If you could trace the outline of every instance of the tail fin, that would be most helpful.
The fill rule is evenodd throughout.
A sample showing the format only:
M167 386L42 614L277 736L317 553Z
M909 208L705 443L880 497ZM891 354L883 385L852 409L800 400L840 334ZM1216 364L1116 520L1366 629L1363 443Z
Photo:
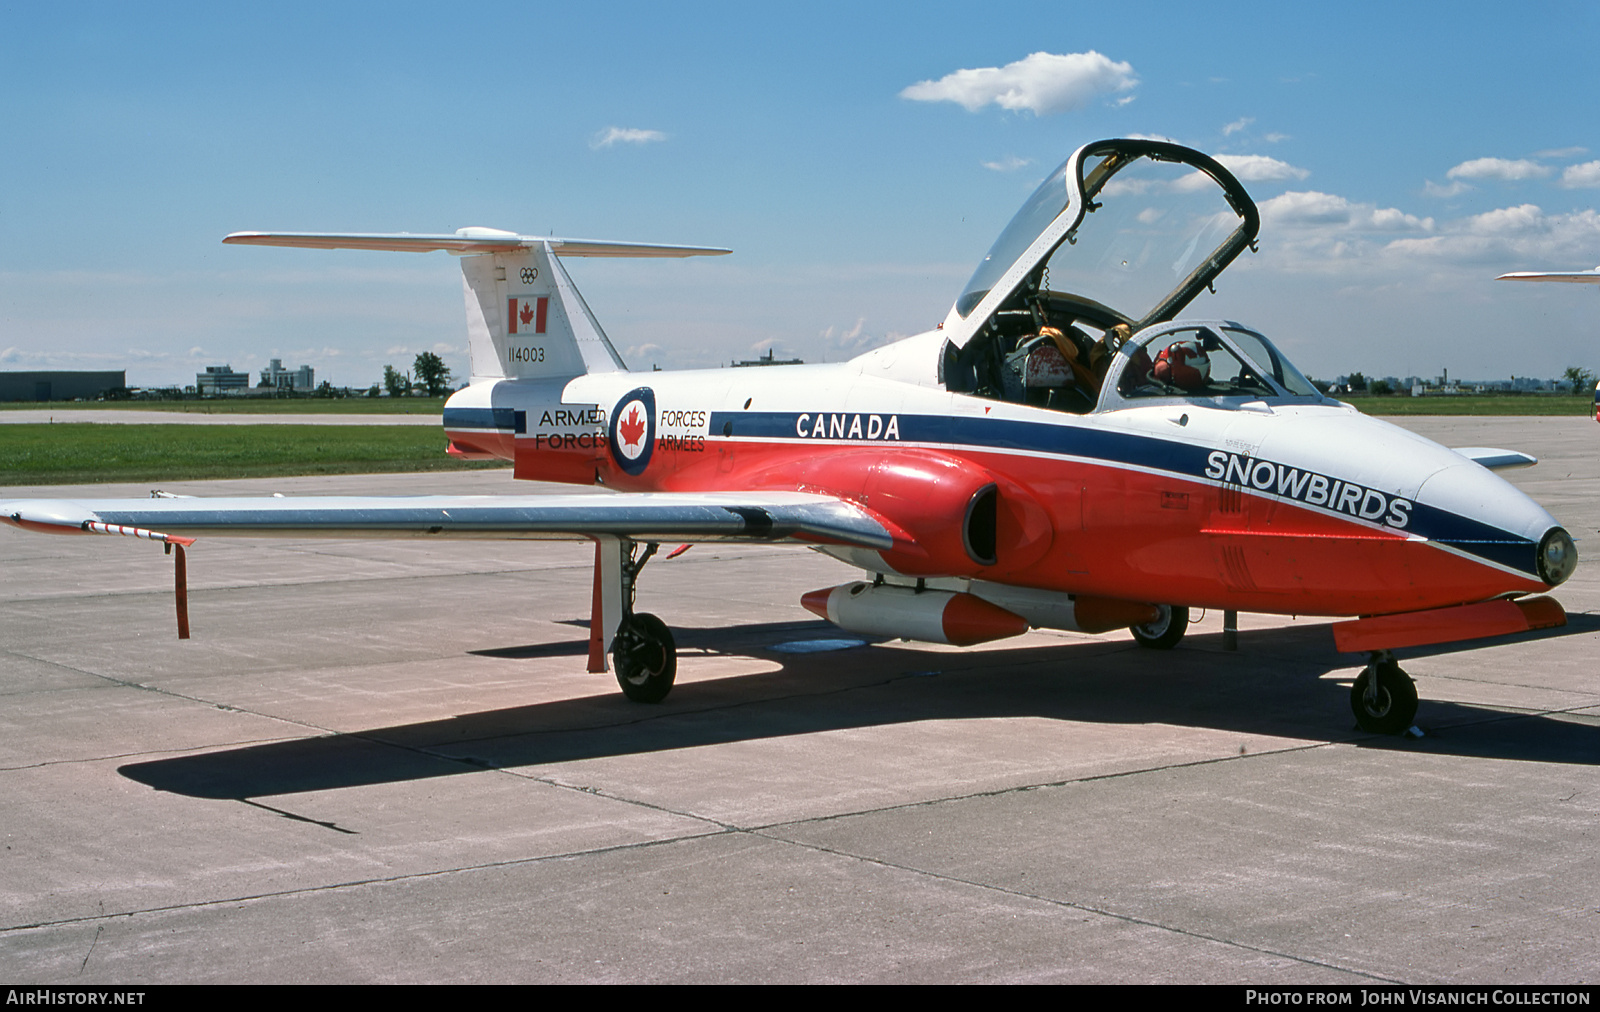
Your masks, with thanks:
M590 373L626 371L625 366L559 261L560 256L630 257L680 257L728 254L728 249L527 236L475 226L450 234L270 233L240 232L224 237L224 243L339 249L363 249L415 252L444 250L461 257L472 381L500 378L558 378Z

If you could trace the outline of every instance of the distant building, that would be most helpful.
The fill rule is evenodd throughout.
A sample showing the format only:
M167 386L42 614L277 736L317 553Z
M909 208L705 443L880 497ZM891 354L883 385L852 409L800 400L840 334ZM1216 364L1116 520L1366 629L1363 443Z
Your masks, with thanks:
M304 365L293 371L284 368L280 359L270 359L270 365L261 371L261 385L275 389L310 392L315 389L314 370L308 365Z
M0 372L0 401L55 401L98 398L113 390L120 390L126 388L126 375L125 371L30 371Z
M797 365L804 364L802 359L797 358L784 360L776 360L774 350L770 349L767 354L754 360L742 360L731 362L732 367L753 367L787 365Z
M200 395L241 394L249 390L249 374L245 372L235 372L229 364L222 366L207 366L204 373L198 373L196 386Z

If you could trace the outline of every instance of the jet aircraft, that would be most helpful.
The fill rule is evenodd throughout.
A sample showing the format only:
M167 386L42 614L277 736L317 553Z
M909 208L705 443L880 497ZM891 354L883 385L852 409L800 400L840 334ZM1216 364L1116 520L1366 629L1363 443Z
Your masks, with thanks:
M1331 616L1337 648L1368 657L1350 697L1361 727L1394 734L1412 727L1418 697L1393 650L1564 624L1561 605L1541 594L1562 583L1577 565L1573 541L1546 511L1488 469L1533 464L1524 454L1484 448L1452 451L1323 396L1266 336L1238 322L1177 318L1257 238L1258 211L1238 181L1212 157L1171 143L1117 138L1084 145L1046 178L1000 235L938 327L839 364L643 373L628 371L561 264L566 256L676 257L727 253L721 249L537 237L477 227L449 234L232 233L226 243L449 253L461 256L472 379L443 408L449 454L512 461L514 477L604 486L614 495L350 498L311 497L16 501L0 504L0 518L31 531L136 535L177 549L180 635L186 635L183 550L204 535L584 539L595 542L589 670L613 670L628 699L656 703L670 692L676 669L674 638L663 620L634 608L640 571L663 542L751 541L805 544L862 570L860 578L804 595L803 605L848 631L968 646L1042 627L1095 633L1129 627L1140 646L1167 650L1182 640L1193 608Z
M1495 280L1508 280L1534 282L1546 282L1592 284L1600 284L1600 265L1591 270L1560 272L1512 272L1500 276ZM1600 423L1600 380L1597 380L1594 392L1594 416L1596 421Z

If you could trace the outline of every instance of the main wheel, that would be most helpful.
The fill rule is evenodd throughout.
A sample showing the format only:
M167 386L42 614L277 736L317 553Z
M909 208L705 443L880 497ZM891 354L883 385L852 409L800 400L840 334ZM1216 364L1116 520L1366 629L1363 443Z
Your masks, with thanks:
M658 703L666 697L673 686L676 672L676 653L675 642L669 629L658 617L647 613L637 613L619 630L614 642L612 656L617 680L626 697L635 702Z
M1189 622L1189 612L1186 606L1158 605L1160 613L1156 621L1140 626L1129 627L1138 645L1147 648L1165 650L1172 648L1185 636Z
M1418 706L1418 698L1415 685L1411 678L1393 661L1385 661L1367 667L1354 683L1351 690L1351 706L1360 728L1370 733L1400 734L1412 726ZM1367 699L1367 688L1375 670L1377 681L1375 698Z

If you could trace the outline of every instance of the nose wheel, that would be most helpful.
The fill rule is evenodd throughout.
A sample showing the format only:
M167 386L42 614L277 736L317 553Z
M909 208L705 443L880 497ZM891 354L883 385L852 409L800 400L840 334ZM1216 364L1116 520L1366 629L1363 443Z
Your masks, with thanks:
M1386 650L1375 654L1351 687L1351 706L1360 729L1370 733L1402 734L1413 725L1418 706L1418 698L1415 684Z

